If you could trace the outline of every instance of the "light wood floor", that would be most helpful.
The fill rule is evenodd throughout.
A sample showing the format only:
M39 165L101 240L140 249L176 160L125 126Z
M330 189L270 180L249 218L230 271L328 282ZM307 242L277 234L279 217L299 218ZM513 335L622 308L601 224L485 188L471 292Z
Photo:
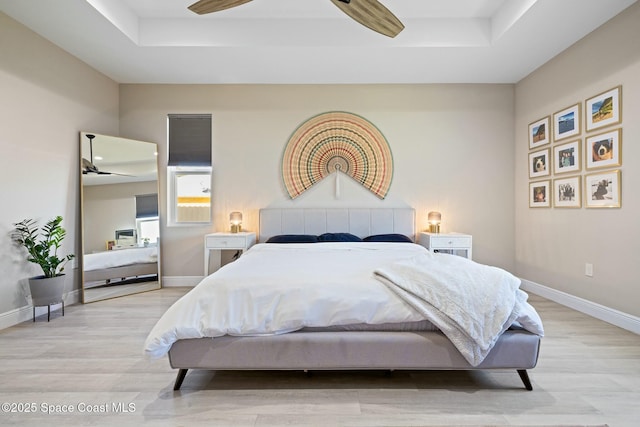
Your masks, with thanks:
M166 358L150 362L143 357L143 342L155 322L171 303L185 293L188 289L170 288L84 305L67 306L64 318L56 310L47 324L46 316L0 331L0 402L15 404L8 409L35 409L35 413L7 413L5 404L0 415L0 425L92 425L127 426L150 425L319 426L538 425L608 425L612 427L640 426L640 336L631 333L532 295L530 300L542 316L547 335L543 340L538 366L529 372L535 389L529 392L524 389L515 371L469 372L394 372L390 377L380 372L320 372L307 376L300 372L226 372L190 371L180 391L172 391L175 375ZM59 413L64 407L55 407L49 415L43 411L48 405L70 405L74 413ZM89 413L86 408L110 411L105 413Z

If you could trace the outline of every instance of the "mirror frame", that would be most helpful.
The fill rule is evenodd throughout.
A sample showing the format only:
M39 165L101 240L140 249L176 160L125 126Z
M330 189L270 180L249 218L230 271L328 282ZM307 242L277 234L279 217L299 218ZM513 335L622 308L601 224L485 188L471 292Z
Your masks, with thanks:
M155 193L159 196L159 168L157 156L157 144L91 132L80 132L79 150L81 243L80 263L82 302L88 303L160 289L162 285L159 204L158 196L158 235L156 243L141 243L142 236L136 236L140 219L136 217L135 197ZM119 207L104 208L114 201L124 207L122 217L107 221L110 217L89 218L90 212L96 217L103 212L112 212ZM106 192L113 199L105 200L92 196L98 193L97 188L90 191L88 187L100 187L101 196ZM95 232L97 228L86 229L94 224L108 223L105 229ZM126 258L125 265L118 265L121 258ZM139 263L129 263L133 259L139 259ZM116 241L115 235L120 235L121 240ZM129 215L133 209L133 222Z

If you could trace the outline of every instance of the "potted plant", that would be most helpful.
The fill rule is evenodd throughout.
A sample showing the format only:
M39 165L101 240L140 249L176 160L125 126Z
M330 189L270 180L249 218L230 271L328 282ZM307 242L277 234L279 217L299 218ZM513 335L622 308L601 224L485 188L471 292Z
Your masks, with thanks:
M65 281L64 268L67 262L74 258L73 254L59 257L58 252L67 231L61 226L62 216L57 216L45 224L41 229L37 225L37 220L27 219L13 224L15 228L12 237L13 241L27 249L28 255L27 260L39 265L42 269L43 275L29 278L29 283L34 311L36 306L40 306L63 303L63 296Z

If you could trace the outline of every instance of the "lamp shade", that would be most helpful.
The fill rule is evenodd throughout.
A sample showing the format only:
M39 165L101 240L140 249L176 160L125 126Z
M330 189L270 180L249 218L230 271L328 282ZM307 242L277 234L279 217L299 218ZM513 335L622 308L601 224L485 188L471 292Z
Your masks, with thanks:
M237 233L241 231L242 217L242 213L238 211L235 211L230 213L230 218L231 230L229 230L233 233Z
M440 223L441 221L441 214L440 212L432 211L428 213L428 222L431 223Z
M231 224L237 225L242 223L242 213L238 211L235 211L230 213L230 220Z

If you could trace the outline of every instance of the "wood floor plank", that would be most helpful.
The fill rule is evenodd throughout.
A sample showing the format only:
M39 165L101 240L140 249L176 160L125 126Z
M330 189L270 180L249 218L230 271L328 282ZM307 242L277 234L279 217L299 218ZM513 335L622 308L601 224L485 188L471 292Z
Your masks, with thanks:
M317 372L309 376L301 372L231 372L189 371L181 391L172 390L176 372L170 368L166 358L150 361L143 356L143 343L148 333L165 310L189 288L168 288L85 305L66 306L65 316L54 316L47 324L45 316L0 331L0 401L16 404L35 403L36 412L0 412L0 425L117 425L121 427L138 425L303 426L528 425L608 425L612 427L636 427L640 413L640 336L533 295L529 298L542 317L545 328L538 367L529 371L534 388L532 392L525 391L515 370L502 370L486 372L397 371L390 375L383 372ZM58 405L72 405L74 413L47 413L46 409Z

